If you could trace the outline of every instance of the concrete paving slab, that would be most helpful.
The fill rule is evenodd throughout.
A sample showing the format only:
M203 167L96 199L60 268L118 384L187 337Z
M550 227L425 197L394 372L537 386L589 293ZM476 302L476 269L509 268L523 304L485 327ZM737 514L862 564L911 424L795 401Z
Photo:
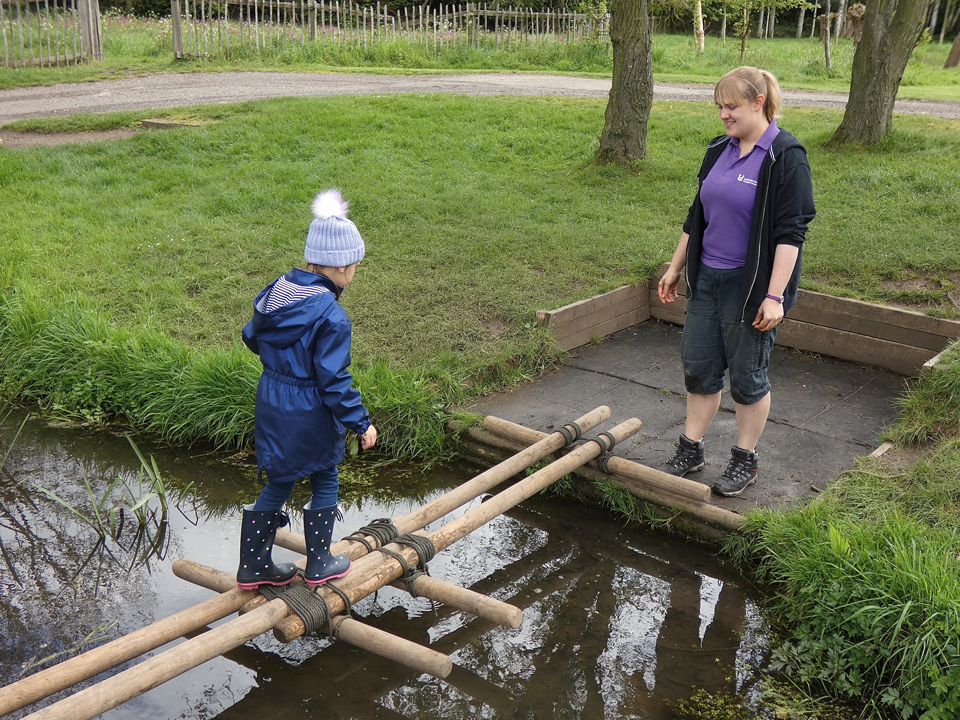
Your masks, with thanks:
M896 401L903 389L904 378L896 374L827 357L775 347L770 374L773 389L773 408L761 441L759 481L738 498L713 497L713 504L740 513L757 506L778 507L810 499L856 462L856 458L870 454L880 444L879 433L896 420ZM603 404L611 407L613 417L591 434L635 416L644 421L642 431L616 448L615 454L658 469L672 454L684 422L686 401L679 355L682 328L652 319L598 343L570 352L561 368L547 373L538 381L509 392L479 399L468 410L493 415L546 432ZM738 435L733 403L726 392L719 411L706 437L706 468L690 477L710 485L725 468Z

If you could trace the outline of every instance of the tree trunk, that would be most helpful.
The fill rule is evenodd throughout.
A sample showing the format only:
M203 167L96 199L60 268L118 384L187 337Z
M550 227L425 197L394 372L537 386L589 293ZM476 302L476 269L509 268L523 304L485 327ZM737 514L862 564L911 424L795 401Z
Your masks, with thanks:
M740 60L741 64L744 62L747 40L750 31L749 18L750 12L748 7L744 4L743 11L742 27L740 37L741 42L740 53Z
M851 80L851 89L843 120L828 144L849 143L863 145L871 145L879 141L890 128L894 104L903 73L923 28L929 0L873 0L866 10L863 35L854 57Z
M825 56L825 68L829 71L832 66L830 47L831 24L830 23L830 0L827 0L825 11L822 17L823 21L823 37Z
M810 38L812 39L816 31L818 14L819 2L814 2L813 11L813 16L811 28Z
M803 29L804 26L805 6L801 6L798 19L796 38L799 39L802 37Z
M845 17L847 9L847 0L840 0L835 22L834 35L834 46L838 45L841 34L841 31L845 23Z
M694 28L696 49L698 53L702 53L704 50L704 28L703 23L702 0L696 0L695 5L695 19Z
M929 24L928 26L930 30L931 34L935 32L938 16L940 0L936 0L933 5L930 16Z
M605 122L596 159L597 164L612 164L628 166L646 156L646 148L649 119L653 98L652 40L649 28L647 0L612 0L611 5L610 36L613 52L612 85L605 114Z
M954 68L960 66L960 34L958 34L953 43L949 54L944 66L944 69Z
M727 11L726 6L724 6L721 27L721 36L722 44L725 48L726 33L727 21Z
M960 13L960 1L954 3L952 11L951 10L951 6L949 2L945 3L944 10L944 16L939 37L939 44L943 44L946 31L953 25Z

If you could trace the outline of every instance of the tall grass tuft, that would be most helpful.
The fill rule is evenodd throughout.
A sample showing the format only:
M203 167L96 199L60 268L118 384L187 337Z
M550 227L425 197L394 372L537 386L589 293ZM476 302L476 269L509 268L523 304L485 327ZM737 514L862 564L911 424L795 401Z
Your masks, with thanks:
M784 635L773 654L773 665L807 686L825 690L838 699L863 704L864 716L936 719L957 718L960 710L960 532L955 509L960 499L960 441L953 441L907 470L894 470L875 461L862 461L855 470L845 474L815 503L793 512L765 511L751 515L747 532L729 542L736 558L753 566L757 578L771 590L769 611Z
M134 332L110 323L99 310L75 299L59 302L28 297L22 292L10 288L0 296L0 393L38 404L47 415L102 425L118 421L176 444L211 443L229 449L245 446L252 440L255 392L261 369L257 357L238 344L227 350L189 348L143 327ZM374 419L382 430L382 449L401 456L435 458L447 453L444 428L448 405L480 389L465 390L453 374L427 373L421 370L393 370L382 362L372 366L355 368L355 378ZM506 370L496 378L496 383L513 376Z
M900 412L896 425L886 434L890 439L900 444L911 446L920 446L926 443L957 436L960 431L960 341L956 341L942 354L942 368L928 374L923 374L911 381L909 389L899 399Z

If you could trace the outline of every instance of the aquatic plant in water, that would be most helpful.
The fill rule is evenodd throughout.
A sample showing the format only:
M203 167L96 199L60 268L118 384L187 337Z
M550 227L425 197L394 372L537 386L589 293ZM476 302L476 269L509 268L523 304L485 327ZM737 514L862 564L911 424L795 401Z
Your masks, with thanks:
M133 557L128 570L154 559L163 559L169 541L168 528L169 502L167 489L153 455L146 459L129 435L127 439L140 461L140 469L136 483L129 481L120 475L113 479L99 496L94 490L88 478L84 477L83 481L89 506L81 508L50 489L34 484L35 488L70 512L76 519L96 532L99 539L78 572L101 549L113 558L118 559L108 546L108 540ZM128 517L135 519L136 523L132 539L124 540L124 531ZM118 487L123 489L121 497L114 497Z

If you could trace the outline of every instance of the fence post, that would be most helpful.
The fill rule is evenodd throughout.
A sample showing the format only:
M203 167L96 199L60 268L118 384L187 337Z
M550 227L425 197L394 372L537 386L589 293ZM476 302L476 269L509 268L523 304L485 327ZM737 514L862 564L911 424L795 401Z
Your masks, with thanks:
M308 22L309 26L309 38L311 42L315 42L317 39L317 4L314 0L310 0L309 9L309 18Z
M100 62L103 58L99 6L98 0L78 0L77 6L81 35L81 45L83 53L95 60Z

